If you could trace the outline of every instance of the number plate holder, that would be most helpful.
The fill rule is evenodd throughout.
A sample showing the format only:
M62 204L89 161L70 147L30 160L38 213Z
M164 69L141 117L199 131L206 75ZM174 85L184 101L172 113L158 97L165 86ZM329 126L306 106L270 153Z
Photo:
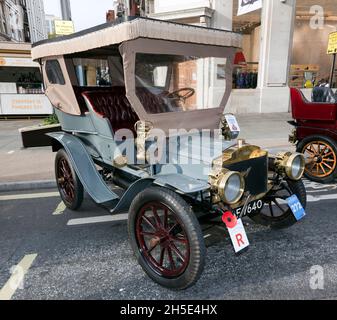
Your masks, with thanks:
M301 203L296 195L290 196L292 197L287 198L287 202L289 206L297 221L298 221L305 217L306 214L304 209Z

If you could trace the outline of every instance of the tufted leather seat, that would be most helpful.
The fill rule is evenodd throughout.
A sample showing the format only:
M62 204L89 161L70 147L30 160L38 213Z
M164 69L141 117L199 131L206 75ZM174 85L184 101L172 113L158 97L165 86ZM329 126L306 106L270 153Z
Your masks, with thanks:
M110 87L98 87L82 86L84 87L78 86L73 86L74 92L80 108L82 114L83 114L89 111L83 96L82 97L82 93L87 92L88 92L101 91L99 92L106 91L111 92L112 88Z
M121 87L116 87L112 88L109 88L109 91L106 90L90 91L83 92L82 95L86 97L89 101L95 112L96 112L103 117L108 119L110 121L113 131L115 132L121 129L128 129L134 131L134 125L139 119L137 115L134 111L125 95L125 88Z
M147 112L152 114L165 113L170 111L162 96L151 93L148 89L140 87L136 88L136 93L140 101L144 107L144 108Z

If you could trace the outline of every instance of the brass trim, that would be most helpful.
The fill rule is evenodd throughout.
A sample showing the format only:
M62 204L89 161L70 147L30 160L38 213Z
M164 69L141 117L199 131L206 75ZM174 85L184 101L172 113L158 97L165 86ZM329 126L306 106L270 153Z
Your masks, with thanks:
M301 179L304 173L305 169L305 159L303 154L297 153L286 152L282 153L276 154L275 165L276 172L293 180L297 181ZM298 157L302 158L301 159L301 167L300 174L297 176L293 176L292 171L293 164L295 160Z
M244 193L245 189L245 181L241 173L232 171L229 171L220 176L217 186L218 190L218 193L223 202L224 202L231 205L237 203L242 197ZM231 201L230 201L226 198L225 191L228 182L230 178L235 175L238 175L240 179L240 187L238 195Z

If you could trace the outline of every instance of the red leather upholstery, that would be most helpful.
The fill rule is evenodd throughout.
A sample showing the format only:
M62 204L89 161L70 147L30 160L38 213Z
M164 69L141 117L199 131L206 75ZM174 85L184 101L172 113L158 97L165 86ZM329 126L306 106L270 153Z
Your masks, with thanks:
M156 95L152 93L146 88L138 87L140 88L136 88L136 94L143 106L146 111L147 112L151 114L165 113L170 111L167 105L162 97L158 95Z
M84 99L82 95L83 92L102 91L107 91L111 92L112 88L110 87L96 87L82 86L84 87L77 86L73 86L74 92L76 97L82 114L89 111L86 104Z
M126 97L125 87L73 87L82 113L89 111L84 100L84 96L88 99L95 112L109 120L115 133L118 129L129 129L134 131L134 125L139 119L137 115L134 111ZM136 90L137 96L147 112L152 114L169 112L168 108L163 98L150 92L147 88L137 88Z
M109 91L106 90L90 91L83 92L82 95L86 97L89 101L94 111L103 117L108 119L110 121L112 128L114 132L121 129L128 129L134 131L134 125L139 119L137 115L132 108L128 100L125 95L125 88L119 87L115 87L113 88L109 88Z

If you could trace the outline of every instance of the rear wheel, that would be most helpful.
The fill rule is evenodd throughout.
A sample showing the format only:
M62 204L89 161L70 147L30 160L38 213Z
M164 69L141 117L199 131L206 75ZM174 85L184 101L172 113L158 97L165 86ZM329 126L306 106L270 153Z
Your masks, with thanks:
M249 216L253 221L261 225L270 226L274 228L285 228L290 226L296 223L296 220L290 208L287 203L286 199L295 194L298 198L304 209L307 203L307 199L306 190L302 180L296 181L288 180L282 182L279 186L275 186L262 200L264 201L264 206L261 210L254 213Z
M204 267L206 249L201 229L198 221L190 207L182 198L172 191L164 188L156 187L151 187L140 193L134 200L130 208L128 226L131 245L139 263L150 278L161 285L168 288L179 290L185 289L192 285L199 279Z
M323 183L329 183L333 182L337 175L337 143L329 137L319 136L309 137L303 140L298 144L297 149L298 152L303 153L306 161L305 172L305 176L309 179L316 182Z
M64 203L69 209L73 210L77 210L81 205L83 201L83 196L84 192L83 187L72 165L68 155L64 149L60 149L56 154L55 165L55 172L57 185L62 199Z

